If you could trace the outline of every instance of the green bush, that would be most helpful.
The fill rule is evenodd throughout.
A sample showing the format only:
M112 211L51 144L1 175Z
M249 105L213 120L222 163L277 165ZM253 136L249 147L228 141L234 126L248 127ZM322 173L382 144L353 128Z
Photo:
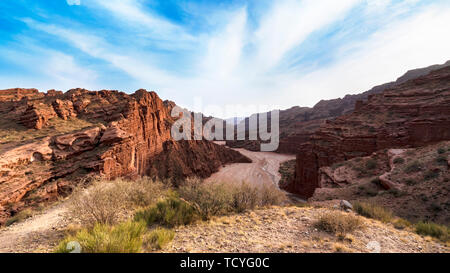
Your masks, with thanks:
M169 229L161 228L157 228L147 235L144 242L146 246L152 249L156 249L158 250L163 249L166 245L172 241L175 235L175 232Z
M370 203L365 203L355 202L353 205L354 210L359 214L365 217L374 219L379 220L383 222L389 222L391 221L393 217L393 212L383 207L378 206Z
M62 241L56 248L55 252L60 253L67 253L72 251L74 249L70 249L70 242L76 242L80 244L81 248L81 252L86 253L136 253L141 251L143 241L142 238L146 230L146 226L144 222L134 222L128 221L115 226L111 226L103 224L97 224L91 229L84 229L78 232L73 236L69 236Z
M438 154L444 154L446 152L445 148L440 148L437 150Z
M195 209L189 204L185 201L180 199L176 193L172 193L165 199L158 202L154 205L150 206L149 208L138 210L134 217L135 221L139 221L143 220L150 226L154 224L158 224L170 227L181 225L186 225L191 223L196 220L197 216Z
M330 212L322 215L314 225L318 229L331 233L339 235L344 235L362 227L362 221L358 217L351 214L342 213L342 212L337 211L335 212Z
M448 227L446 226L430 222L418 222L415 227L416 233L420 234L421 235L429 236L437 238L447 243L450 239L450 231Z

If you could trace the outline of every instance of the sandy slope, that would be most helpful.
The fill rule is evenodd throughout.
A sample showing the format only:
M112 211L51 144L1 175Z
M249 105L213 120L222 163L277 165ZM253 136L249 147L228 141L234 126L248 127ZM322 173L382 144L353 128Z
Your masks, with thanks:
M64 229L67 225L69 221L65 215L67 204L63 202L46 209L43 213L34 216L20 223L0 229L0 253L11 252L50 252L56 244L64 235Z

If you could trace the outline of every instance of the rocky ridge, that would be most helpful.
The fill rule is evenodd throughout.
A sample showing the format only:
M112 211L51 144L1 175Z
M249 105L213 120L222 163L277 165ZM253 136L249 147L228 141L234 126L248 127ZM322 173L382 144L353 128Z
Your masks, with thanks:
M168 178L175 174L181 178L194 175L206 178L224 164L234 162L250 162L249 159L237 152L204 140L174 142L170 134L171 126L175 120L169 113L175 103L168 101L162 101L155 92L149 92L141 89L130 95L122 92L109 90L93 91L82 89L74 89L64 92L51 90L44 94L35 89L10 89L0 91L0 129L2 137L0 144L0 224L25 207L47 201L55 200L59 195L68 193L76 182L90 175L100 175L110 178L122 176L132 177L145 175L151 177Z
M428 74L384 90L382 93L370 95L367 102L360 101L353 112L328 121L309 138L308 142L300 145L297 156L295 179L280 186L289 191L307 198L312 197L317 187L321 187L319 169L328 166L357 157L363 157L384 149L418 147L437 142L450 139L450 67L445 67Z

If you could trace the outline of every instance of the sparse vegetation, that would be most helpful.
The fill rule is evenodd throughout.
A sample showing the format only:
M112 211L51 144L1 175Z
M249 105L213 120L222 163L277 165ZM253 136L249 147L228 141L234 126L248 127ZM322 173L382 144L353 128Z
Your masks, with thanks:
M368 203L359 202L355 202L353 205L354 210L359 214L365 217L374 219L379 220L383 222L389 222L391 221L393 217L393 212L383 207L378 206L374 204Z
M410 173L420 172L422 170L422 166L418 161L414 161L414 162L408 164L406 168L405 167L405 172L409 174Z
M446 166L447 164L447 158L445 156L441 155L436 158L436 162L438 165L442 165Z
M332 169L335 170L340 167L345 166L345 162L337 162L339 163L335 163L332 165L331 166Z
M322 215L315 224L315 227L321 230L341 236L354 231L354 230L362 228L362 223L361 219L354 215L341 212L337 211L332 211L334 212L329 212Z
M393 223L394 227L398 229L404 229L411 226L412 225L408 220L401 218L395 218L392 223Z
M370 159L366 161L365 166L367 170L374 170L377 166L377 161L373 159Z
M216 215L222 215L235 212L238 213L260 206L274 205L281 204L285 199L285 195L277 188L273 185L264 185L260 187L256 187L244 182L237 184L215 183L201 183L201 181L193 181L191 180L179 189L180 196L195 208L197 212L203 220L207 220Z
M175 232L169 229L161 228L156 228L147 235L145 237L144 241L144 245L149 248L158 250L163 249L166 245L172 241L175 235Z
M70 208L70 213L72 217L79 220L83 226L93 227L96 223L105 224L114 224L129 217L130 212L139 207L147 206L155 202L159 198L165 194L166 190L164 185L160 182L154 182L147 178L143 178L135 181L126 181L119 179L114 181L98 180L94 182L92 186L87 189L80 188L75 191Z
M416 224L415 229L418 234L432 237L437 238L442 241L446 242L450 241L450 231L449 227L430 222L420 222Z
M173 192L165 199L160 201L153 205L148 208L139 210L135 215L134 220L138 221L142 220L146 222L148 226L158 224L169 227L174 227L180 225L186 225L191 223L196 220L197 216L194 208L189 204L185 201L179 198L178 194Z
M292 180L294 176L295 170L296 160L294 159L295 160L290 160L280 163L280 166L278 171L281 175L280 181L279 183L281 184L286 183Z
M444 154L446 151L446 149L441 147L442 148L438 148L437 153L440 154Z
M431 170L427 171L424 175L424 180L429 180L434 179L438 177L439 177L440 174L439 171L434 170Z
M19 212L10 218L6 221L5 226L9 226L15 223L20 222L32 216L33 215L33 211L31 209L27 208Z
M394 164L402 164L406 161L404 159L400 157L396 157L393 161Z
M73 242L79 243L81 252L86 253L134 253L141 252L142 248L142 235L145 233L146 227L144 222L134 222L128 221L115 226L111 226L103 224L97 224L91 229L84 229L77 232L75 236L70 236L63 240L54 251L60 253L65 253L72 252L74 246L68 243Z

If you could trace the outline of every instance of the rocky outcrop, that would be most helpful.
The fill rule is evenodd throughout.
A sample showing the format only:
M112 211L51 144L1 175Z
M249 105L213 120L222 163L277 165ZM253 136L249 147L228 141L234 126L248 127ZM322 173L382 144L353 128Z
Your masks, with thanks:
M351 95L347 95L342 98L327 100L321 100L313 108L296 106L285 110L281 110L279 118L280 130L280 143L277 152L291 154L295 154L301 151L301 145L309 141L310 136L322 125L327 121L342 115L350 113L355 109L358 110L362 107L369 96L380 93L387 89L392 88L412 79L426 75L432 71L442 68L450 66L450 61L440 65L433 65L428 67L411 70L406 73L395 81L376 86L369 90L360 94ZM241 148L245 148L249 150L256 151L260 151L260 141L252 141L246 140L244 141L227 141L227 145L231 147ZM244 121L247 125L246 127L248 132L248 117Z
M316 188L320 187L319 180L319 171L321 167L327 166L356 157L367 156L376 151L389 148L416 147L435 142L450 139L450 67L445 67L429 74L406 82L388 89L379 94L370 95L367 102L360 103L358 108L352 113L330 120L311 136L308 142L300 146L297 156L295 179L283 186L283 188L307 198L312 196Z
M224 164L234 162L249 162L248 158L235 151L208 141L173 141L170 132L175 119L171 117L170 110L176 105L172 102L161 100L156 93L139 90L130 95L121 92L108 90L92 91L81 89L72 89L63 94L57 91L52 91L46 94L34 90L24 93L20 90L0 92L0 97L5 93L4 100L0 104L0 113L6 130L17 130L23 134L32 133L37 130L44 130L48 136L43 139L31 139L26 141L0 142L0 216L0 225L8 217L24 207L40 202L39 200L55 200L59 194L70 192L70 187L76 184L78 180L91 175L101 175L107 178L146 176L162 178L176 177L181 179L190 176L208 177ZM65 134L58 134L55 125L70 127L74 121L88 126Z

